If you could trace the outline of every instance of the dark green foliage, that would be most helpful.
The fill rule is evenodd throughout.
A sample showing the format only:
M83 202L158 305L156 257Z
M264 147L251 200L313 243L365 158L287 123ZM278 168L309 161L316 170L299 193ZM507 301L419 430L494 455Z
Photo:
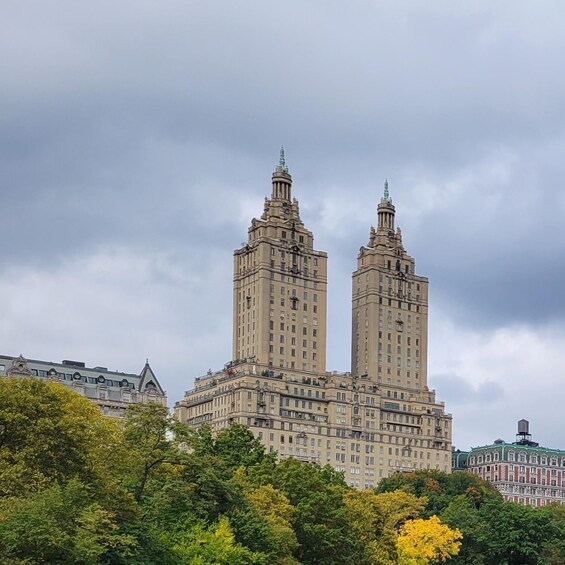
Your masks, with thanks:
M295 529L300 546L297 556L301 563L324 564L333 564L353 562L356 553L355 548L357 542L353 537L348 524L344 518L344 506L343 495L348 488L343 481L343 476L332 469L315 465L302 463L294 459L285 459L275 467L271 478L273 486L285 494L296 510L295 521Z
M551 524L551 535L544 540L543 546L541 553L548 565L561 565L565 563L565 507L557 503L551 504L541 509L542 513L548 516Z
M223 467L227 472L232 473L240 467L249 467L260 464L265 459L273 462L277 459L274 453L266 455L264 445L257 439L247 427L239 424L235 424L221 431L213 439L210 427L205 425L194 431L189 432L187 443L196 456L209 455L215 456L220 460Z
M550 540L552 545L555 533L555 527L549 514L543 510L508 502L493 498L485 502L480 508L476 508L469 500L462 497L456 497L445 510L441 518L452 527L457 527L463 533L464 539L462 551L452 562L479 565L534 565L547 563L543 558L544 548Z

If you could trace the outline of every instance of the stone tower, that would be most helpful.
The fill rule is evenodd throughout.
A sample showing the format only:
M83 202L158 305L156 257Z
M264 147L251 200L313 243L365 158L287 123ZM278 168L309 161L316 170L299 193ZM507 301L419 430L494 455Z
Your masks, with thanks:
M428 283L428 279L415 274L415 261L404 249L400 228L395 228L395 208L389 195L388 182L385 182L384 193L378 206L378 222L376 231L372 226L368 244L360 248L357 260L357 269L353 274L352 319L352 375L366 375L375 382L404 389L427 390Z
M249 228L247 244L234 252L233 323L233 359L252 359L275 368L282 368L324 374L326 359L327 253L314 250L312 232L306 229L300 217L298 202L291 194L292 180L285 162L284 149L281 148L279 164L272 175L272 191L270 199L266 197L262 217L253 219Z

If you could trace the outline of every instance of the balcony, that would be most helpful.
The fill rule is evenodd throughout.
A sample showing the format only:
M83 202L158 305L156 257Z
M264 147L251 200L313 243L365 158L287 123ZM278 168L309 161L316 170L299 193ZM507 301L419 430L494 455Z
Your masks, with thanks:
M279 459L293 458L299 461L306 463L315 463L320 464L320 457L316 456L300 455L295 455L283 454L279 453Z

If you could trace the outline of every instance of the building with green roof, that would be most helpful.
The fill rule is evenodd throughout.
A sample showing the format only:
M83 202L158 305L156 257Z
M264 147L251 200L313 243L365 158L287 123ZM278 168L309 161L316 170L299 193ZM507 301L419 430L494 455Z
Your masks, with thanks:
M467 470L494 484L506 500L534 506L541 506L551 503L565 504L565 450L546 448L531 440L528 420L519 420L518 425L518 434L515 442L508 443L499 438L489 445L474 447L468 452L457 450L453 452L453 471Z

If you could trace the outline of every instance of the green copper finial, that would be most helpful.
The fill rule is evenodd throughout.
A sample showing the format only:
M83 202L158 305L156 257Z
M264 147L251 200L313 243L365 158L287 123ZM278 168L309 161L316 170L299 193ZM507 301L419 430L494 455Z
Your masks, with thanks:
M284 146L281 146L280 151L279 161L279 165L276 167L277 171L288 172L288 167L286 166L285 155Z
M385 179L384 188L384 194L380 201L383 203L387 203L392 204L392 200L390 196L389 191L388 181L389 180Z

